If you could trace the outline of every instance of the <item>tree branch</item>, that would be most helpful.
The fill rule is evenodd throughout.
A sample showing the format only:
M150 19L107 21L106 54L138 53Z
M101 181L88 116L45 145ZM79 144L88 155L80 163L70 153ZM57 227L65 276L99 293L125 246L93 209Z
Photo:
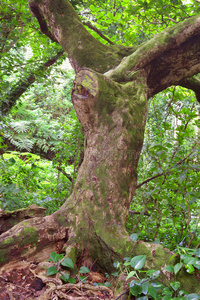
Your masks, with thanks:
M159 173L158 174L147 179L141 183L136 186L136 189L139 188L145 184L156 178L160 177L160 176L164 175L166 176L170 171L172 169L177 165L179 165L183 163L187 158L191 156L194 152L193 151L191 152L184 158L179 161L174 165L167 169L165 172Z
M135 50L131 47L126 47L119 45L107 45L103 44L94 38L86 29L76 11L68 0L60 0L57 2L53 0L28 0L30 3L30 7L40 24L41 29L43 33L52 38L50 31L58 42L66 52L71 64L76 72L85 67L96 71L100 73L103 73L118 65L125 56L129 55Z
M64 171L61 167L57 166L56 165L57 170L61 172L63 175L67 177L70 182L72 182L72 180L73 180L71 176Z
M37 77L37 73L41 71L43 71L47 68L52 65L63 55L64 51L63 50L59 52L55 55L55 56L51 58L45 63L41 66L35 71L30 74L27 78L19 80L18 84L17 82L17 87L15 87L12 89L7 97L6 101L3 101L0 108L4 114L8 113L12 107L13 106L17 103L16 102L19 98L29 87L36 79Z
M102 33L99 29L94 26L89 22L83 22L84 26L85 25L94 31L101 37L109 43L113 45L114 45L114 43Z
M200 80L194 77L190 77L192 78L186 78L180 81L179 84L180 86L193 90L195 93L197 101L200 103Z
M188 78L200 72L200 62L199 58L200 48L200 15L198 15L185 20L180 23L168 28L162 32L155 35L153 39L144 43L138 47L136 51L124 59L119 66L106 74L109 78L118 82L127 82L135 79L136 73L139 71L146 80L147 90L147 97L149 98L170 86L179 84L184 78Z
M58 41L54 35L50 30L48 27L48 26L45 19L41 14L39 10L37 5L33 2L30 2L29 5L30 9L33 14L37 19L40 26L41 32L45 34L47 36L54 42L58 43Z

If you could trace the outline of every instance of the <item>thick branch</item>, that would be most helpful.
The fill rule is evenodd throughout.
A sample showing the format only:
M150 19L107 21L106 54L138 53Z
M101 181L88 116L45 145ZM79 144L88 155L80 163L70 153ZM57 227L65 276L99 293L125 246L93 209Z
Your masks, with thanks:
M140 70L146 79L148 98L151 97L169 86L179 84L180 81L184 79L192 76L200 72L200 16L196 16L188 19L167 29L164 31L154 36L154 38L147 42L142 44L134 53L124 59L117 68L107 73L107 76L116 81L121 82L131 81L137 76L136 72Z
M35 16L36 16L41 27L43 27L42 32L49 36L50 31L66 52L72 65L76 72L85 67L92 69L98 72L103 73L118 65L124 56L126 56L133 52L133 48L116 45L105 45L97 40L87 31L77 13L69 1L65 0L56 1L54 0L38 0L33 1L29 0L31 9Z
M37 77L37 73L43 71L53 64L63 55L64 51L59 51L58 54L51 58L45 63L35 71L30 74L27 78L20 80L19 81L16 88L13 88L7 97L7 100L2 102L1 107L1 109L4 114L9 112L12 107L13 106L17 103L16 102L19 98L29 87L35 81Z
M194 91L198 102L200 103L200 80L196 79L198 78L193 77L192 78L188 78L184 79L181 81L179 83L180 86L190 89Z
M45 34L47 36L54 42L58 43L58 41L54 35L50 30L48 27L48 26L45 19L40 12L37 5L33 2L30 2L29 4L31 11L33 14L37 19L40 26L41 32Z

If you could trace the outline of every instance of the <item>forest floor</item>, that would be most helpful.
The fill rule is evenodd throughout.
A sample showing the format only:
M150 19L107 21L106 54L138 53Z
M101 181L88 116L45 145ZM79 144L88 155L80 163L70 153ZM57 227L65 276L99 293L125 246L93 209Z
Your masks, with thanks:
M43 276L41 272L43 268L43 274L44 274L44 267L42 268L40 263L38 264L31 262L22 261L14 264L9 264L8 267L3 267L0 271L0 300L31 300L35 299L42 300L61 300L65 299L74 300L84 300L88 299L99 300L111 300L115 299L112 291L110 288L103 286L93 286L93 279L91 278L84 284L80 282L73 284L68 283L64 285L59 278Z

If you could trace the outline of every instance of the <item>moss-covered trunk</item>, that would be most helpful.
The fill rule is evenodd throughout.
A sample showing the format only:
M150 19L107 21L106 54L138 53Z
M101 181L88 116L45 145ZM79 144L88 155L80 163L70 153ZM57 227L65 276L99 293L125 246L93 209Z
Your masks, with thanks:
M138 81L123 85L117 84L103 76L87 69L82 69L76 77L72 96L72 100L79 119L83 127L87 145L85 151L84 160L79 170L77 179L73 193L70 198L61 209L65 215L69 210L69 206L72 207L72 216L71 220L76 237L76 241L84 248L89 248L90 252L94 258L100 256L106 256L107 249L112 249L113 253L110 252L109 258L114 253L125 255L130 249L130 242L125 227L129 206L136 188L137 178L137 174L136 170L143 141L147 110L147 102L145 91L142 87L142 82ZM104 264L108 266L108 261Z

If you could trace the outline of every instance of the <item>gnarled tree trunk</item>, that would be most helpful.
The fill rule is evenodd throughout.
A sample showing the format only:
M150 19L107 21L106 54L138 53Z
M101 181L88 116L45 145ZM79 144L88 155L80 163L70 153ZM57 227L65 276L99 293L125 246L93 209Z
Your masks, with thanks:
M35 218L19 224L1 235L0 242L0 262L3 264L15 258L31 258L39 259L40 251L48 258L51 251L58 252L65 248L67 255L77 257L84 253L93 261L97 259L97 264L103 269L108 272L112 270L114 261L128 255L147 254L147 268L158 269L166 264L172 253L158 245L151 245L141 242L133 243L128 236L125 225L130 204L136 188L137 178L137 166L143 141L147 112L147 99L172 84L184 84L185 77L190 77L200 71L200 64L198 60L200 31L200 18L194 17L156 36L153 40L143 44L136 49L113 46L106 46L97 41L86 31L79 18L67 0L37 0L30 3L31 10L37 18L44 33L54 40L58 41L66 51L77 73L72 94L72 100L78 117L83 127L87 145L83 162L78 172L76 183L73 192L60 209L52 215L42 218ZM197 277L188 277L188 291L194 292L198 290ZM188 78L187 87L193 87ZM198 90L198 82L194 89ZM48 24L45 28L44 19ZM163 273L163 283L165 278Z

